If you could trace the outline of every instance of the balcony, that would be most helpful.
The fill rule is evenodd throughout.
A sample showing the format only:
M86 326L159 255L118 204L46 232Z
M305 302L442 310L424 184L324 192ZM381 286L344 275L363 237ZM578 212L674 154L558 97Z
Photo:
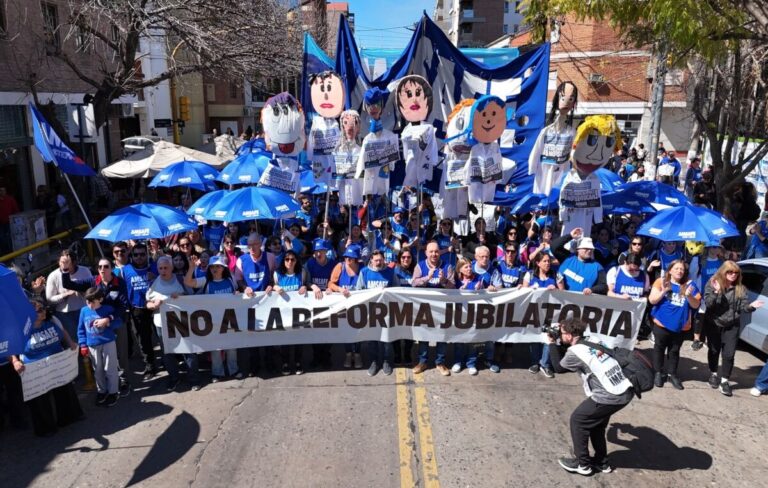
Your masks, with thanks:
M485 17L479 17L475 16L474 10L468 9L463 9L460 13L459 23L472 23L485 22Z

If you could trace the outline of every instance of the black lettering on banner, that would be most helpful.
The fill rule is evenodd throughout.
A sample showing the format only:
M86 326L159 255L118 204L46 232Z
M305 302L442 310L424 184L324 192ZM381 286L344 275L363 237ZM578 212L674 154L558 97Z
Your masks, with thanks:
M413 321L413 303L409 302L400 304L396 302L389 302L389 311L390 327L405 326L411 326Z
M455 314L454 323L455 327L461 329L468 329L472 327L474 323L475 315L475 303L466 303L467 311L466 315L465 320L462 320L462 303L455 303L454 306L455 310Z
M175 312L166 312L166 323L169 338L176 338L176 331L184 338L189 337L189 323L188 312L182 310L178 316Z
M515 307L515 303L508 303L506 307L505 319L504 323L504 327L519 327L520 323L515 321L514 318Z
M476 327L478 329L485 329L493 327L495 316L494 314L495 308L492 304L484 304L480 303L482 304L477 304Z
M632 316L631 312L627 311L621 311L618 316L615 324L609 334L614 337L622 336L626 339L630 339L632 335Z
M581 314L581 310L579 305L571 304L565 304L561 309L558 318L558 323L562 322L567 319L571 317L576 318L580 318Z
M301 308L292 308L292 328L305 328L310 326L311 311L309 309Z
M554 316L555 312L560 309L561 305L556 303L545 302L540 304L545 311L545 315L543 320L543 324L548 324L552 323Z
M371 302L369 305L368 318L369 316L369 327L377 327L386 328L387 326L386 322L387 314L387 305L383 303L379 303Z
M434 319L432 315L430 305L423 303L419 305L419 308L416 315L414 326L418 327L423 326L434 328L435 326Z
M250 331L255 331L256 329L256 312L255 308L251 307L249 307L247 311L247 330Z
M533 302L529 304L524 313L523 318L521 321L520 326L525 327L531 327L538 328L542 325L539 320L539 305Z
M279 330L284 331L284 327L281 312L279 308L271 308L267 320L266 331L275 330Z
M453 315L454 303L446 303L444 322L440 326L441 329L446 329L451 327L454 319Z
M495 316L495 322L494 327L499 328L503 326L503 323L505 306L502 302L502 304L500 304L496 307Z
M348 322L350 326L356 329L360 329L366 327L368 322L367 311L367 307L363 304L359 304L354 306L348 310L347 317Z
M190 328L193 333L198 336L205 336L210 334L213 328L212 318L209 312L205 310L197 310L190 315ZM202 318L202 328L200 324Z
M338 328L340 318L341 319L346 318L347 312L345 308L344 310L340 310L339 312L332 314L330 319L331 321L331 328Z
M313 317L312 324L312 328L330 328L330 318L325 318L321 319L316 317L321 314L329 310L329 307L321 307L319 308L314 308L312 311Z
M604 335L608 335L611 324L611 320L613 312L613 309L607 308L603 316L602 324L599 333Z
M602 316L602 311L600 308L586 305L588 306L584 306L581 319L589 326L589 330L593 333L598 333L598 327L597 325L600 320Z
M219 333L221 334L225 334L231 329L236 332L240 331L237 320L237 317L234 309L229 308L224 311Z

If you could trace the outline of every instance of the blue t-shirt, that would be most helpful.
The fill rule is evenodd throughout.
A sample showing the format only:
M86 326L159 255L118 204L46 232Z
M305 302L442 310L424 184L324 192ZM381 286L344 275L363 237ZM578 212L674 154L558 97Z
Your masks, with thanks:
M262 252L258 261L255 263L251 254L244 254L239 258L241 262L242 268L243 279L247 287L249 287L254 291L265 291L270 282L269 271L269 267L266 253Z
M103 305L94 311L87 306L80 309L80 314L77 332L79 346L85 345L93 347L109 343L115 341L116 337L115 330L123 324L112 307L108 305ZM93 326L93 322L98 319L112 316L112 319L107 327L101 330Z
M220 280L211 280L206 283L202 291L203 294L209 294L216 295L220 294L231 295L235 292L236 288L232 280L230 279L222 279Z
M397 266L394 270L395 274L399 280L399 286L404 287L412 287L413 273L404 268Z
M638 276L634 277L625 272L622 265L617 267L616 281L614 287L614 293L619 294L626 294L633 298L642 298L644 295L646 279L646 275L644 271L640 270Z
M447 236L441 233L439 233L434 236L434 240L438 243L439 248L441 251L447 249L452 248L452 244L451 242L452 236L449 235ZM456 255L453 251L442 255L442 259L447 262L453 266L457 263Z
M24 348L21 358L23 362L33 362L63 351L61 343L63 336L60 328L51 321L45 320L37 330L33 328Z
M275 279L276 285L280 287L285 291L296 291L300 289L302 285L301 274L283 274L276 271L275 274Z
M309 273L312 284L317 285L322 291L326 290L330 278L336 263L328 258L325 265L320 265L314 257L308 260L306 267Z
M358 284L363 289L374 289L390 287L395 285L395 276L394 271L390 268L385 268L379 271L375 271L369 267L365 267L360 271L357 285Z
M660 302L653 306L651 313L652 317L662 324L665 329L675 333L687 330L690 318L691 308L687 299L683 294L685 290L682 286L671 282L672 291L667 293ZM692 281L690 284L693 290L692 296L700 294L699 288Z
M220 250L222 242L224 235L227 230L223 225L212 226L207 224L204 228L203 233L205 239L208 243L208 249L214 252L218 252Z
M156 276L157 272L154 266L138 269L131 264L127 264L123 269L122 274L126 283L128 299L132 306L138 308L144 308L146 305L146 293L149 288L151 281L147 275L151 272Z
M522 284L522 281L526 271L526 268L518 265L513 265L511 266L507 265L505 261L500 261L497 266L495 276L496 274L503 288L514 288Z
M338 286L344 289L350 290L355 288L359 275L359 273L354 275L348 274L345 264L341 263L342 270L338 282Z
M455 285L456 289L471 290L478 290L486 288L482 275L474 274L472 279L465 285L464 280L457 278L455 281Z
M556 279L553 277L548 277L544 279L539 278L538 273L532 271L527 274L529 287L535 289L542 288L540 289L545 289L550 286L556 286Z
M386 263L393 263L397 261L397 251L389 247L384 245L384 240L381 231L375 231L375 248L383 253ZM390 246L393 245L392 241L397 238L395 235L391 235L389 241Z
M594 261L590 261L586 262L579 260L577 256L571 256L563 262L558 271L558 281L564 281L566 290L575 291L582 291L587 288L591 288L597 281L599 273L603 268L600 264Z
M703 290L707 283L717 271L723 263L723 260L718 258L713 260L702 258L700 262L700 267L699 273L701 278L700 281L700 288Z
M428 288L441 288L439 274L438 272L435 272L433 278L427 281L425 285ZM438 264L438 268L443 274L444 278L449 279L451 278L449 271L450 265L442 260ZM425 259L418 263L422 278L429 275L430 270Z

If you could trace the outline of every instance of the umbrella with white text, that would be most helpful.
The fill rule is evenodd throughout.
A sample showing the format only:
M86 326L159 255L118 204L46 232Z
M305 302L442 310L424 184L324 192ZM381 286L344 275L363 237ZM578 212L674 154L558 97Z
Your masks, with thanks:
M152 238L161 238L191 230L197 229L198 225L196 221L182 210L161 204L135 204L118 210L106 217L84 237L90 239L97 239L114 242L132 239L136 240Z

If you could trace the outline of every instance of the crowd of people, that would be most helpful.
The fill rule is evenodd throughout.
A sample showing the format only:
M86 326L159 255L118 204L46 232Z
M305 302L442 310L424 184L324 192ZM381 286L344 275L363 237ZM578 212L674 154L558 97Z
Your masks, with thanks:
M183 295L203 294L310 293L320 300L327 294L383 287L417 287L486 291L514 288L562 289L587 295L599 294L621 299L647 300L649 304L639 339L652 339L656 387L685 388L678 372L680 349L687 338L696 352L706 343L710 385L729 397L740 315L763 305L759 302L749 303L732 250L644 238L636 233L643 219L641 215L608 216L586 236L578 228L561 237L556 213L511 214L508 208L496 207L492 218L471 207L472 231L452 219L437 219L430 196L404 190L395 201L370 196L359 208L339 204L338 194L320 195L300 195L301 209L294 218L283 222L204 222L198 230L161 239L113 243L109 257L100 258L94 271L79 263L73 254L63 250L53 273L25 284L39 317L24 354L11 357L1 366L12 422L24 422L17 375L26 364L71 347L90 360L97 386L96 405L111 407L132 391L131 359L135 350L142 356L141 380L150 382L163 367L167 374L166 390L175 391L183 378L193 391L208 383L256 375L261 367L285 375L333 367L331 345L264 347L196 354L172 354L163 350L159 309L164 301ZM399 341L393 343L345 344L340 367L390 375L396 365L412 364L415 375L429 369L430 344ZM447 343L436 343L433 361L438 372L446 377L464 370L474 377L484 365L491 373L499 373L503 363L498 344L456 344L449 363ZM36 435L46 435L83 415L71 384L27 403ZM562 368L550 347L536 343L528 345L529 372L552 378ZM767 216L750 226L745 253L766 256ZM696 201L711 198L705 171L699 182L694 162L685 176L685 184ZM636 148L616 169L627 180L642 178L642 147ZM768 372L764 369L751 393L756 396L768 391ZM186 210L193 200L186 192L179 207Z

